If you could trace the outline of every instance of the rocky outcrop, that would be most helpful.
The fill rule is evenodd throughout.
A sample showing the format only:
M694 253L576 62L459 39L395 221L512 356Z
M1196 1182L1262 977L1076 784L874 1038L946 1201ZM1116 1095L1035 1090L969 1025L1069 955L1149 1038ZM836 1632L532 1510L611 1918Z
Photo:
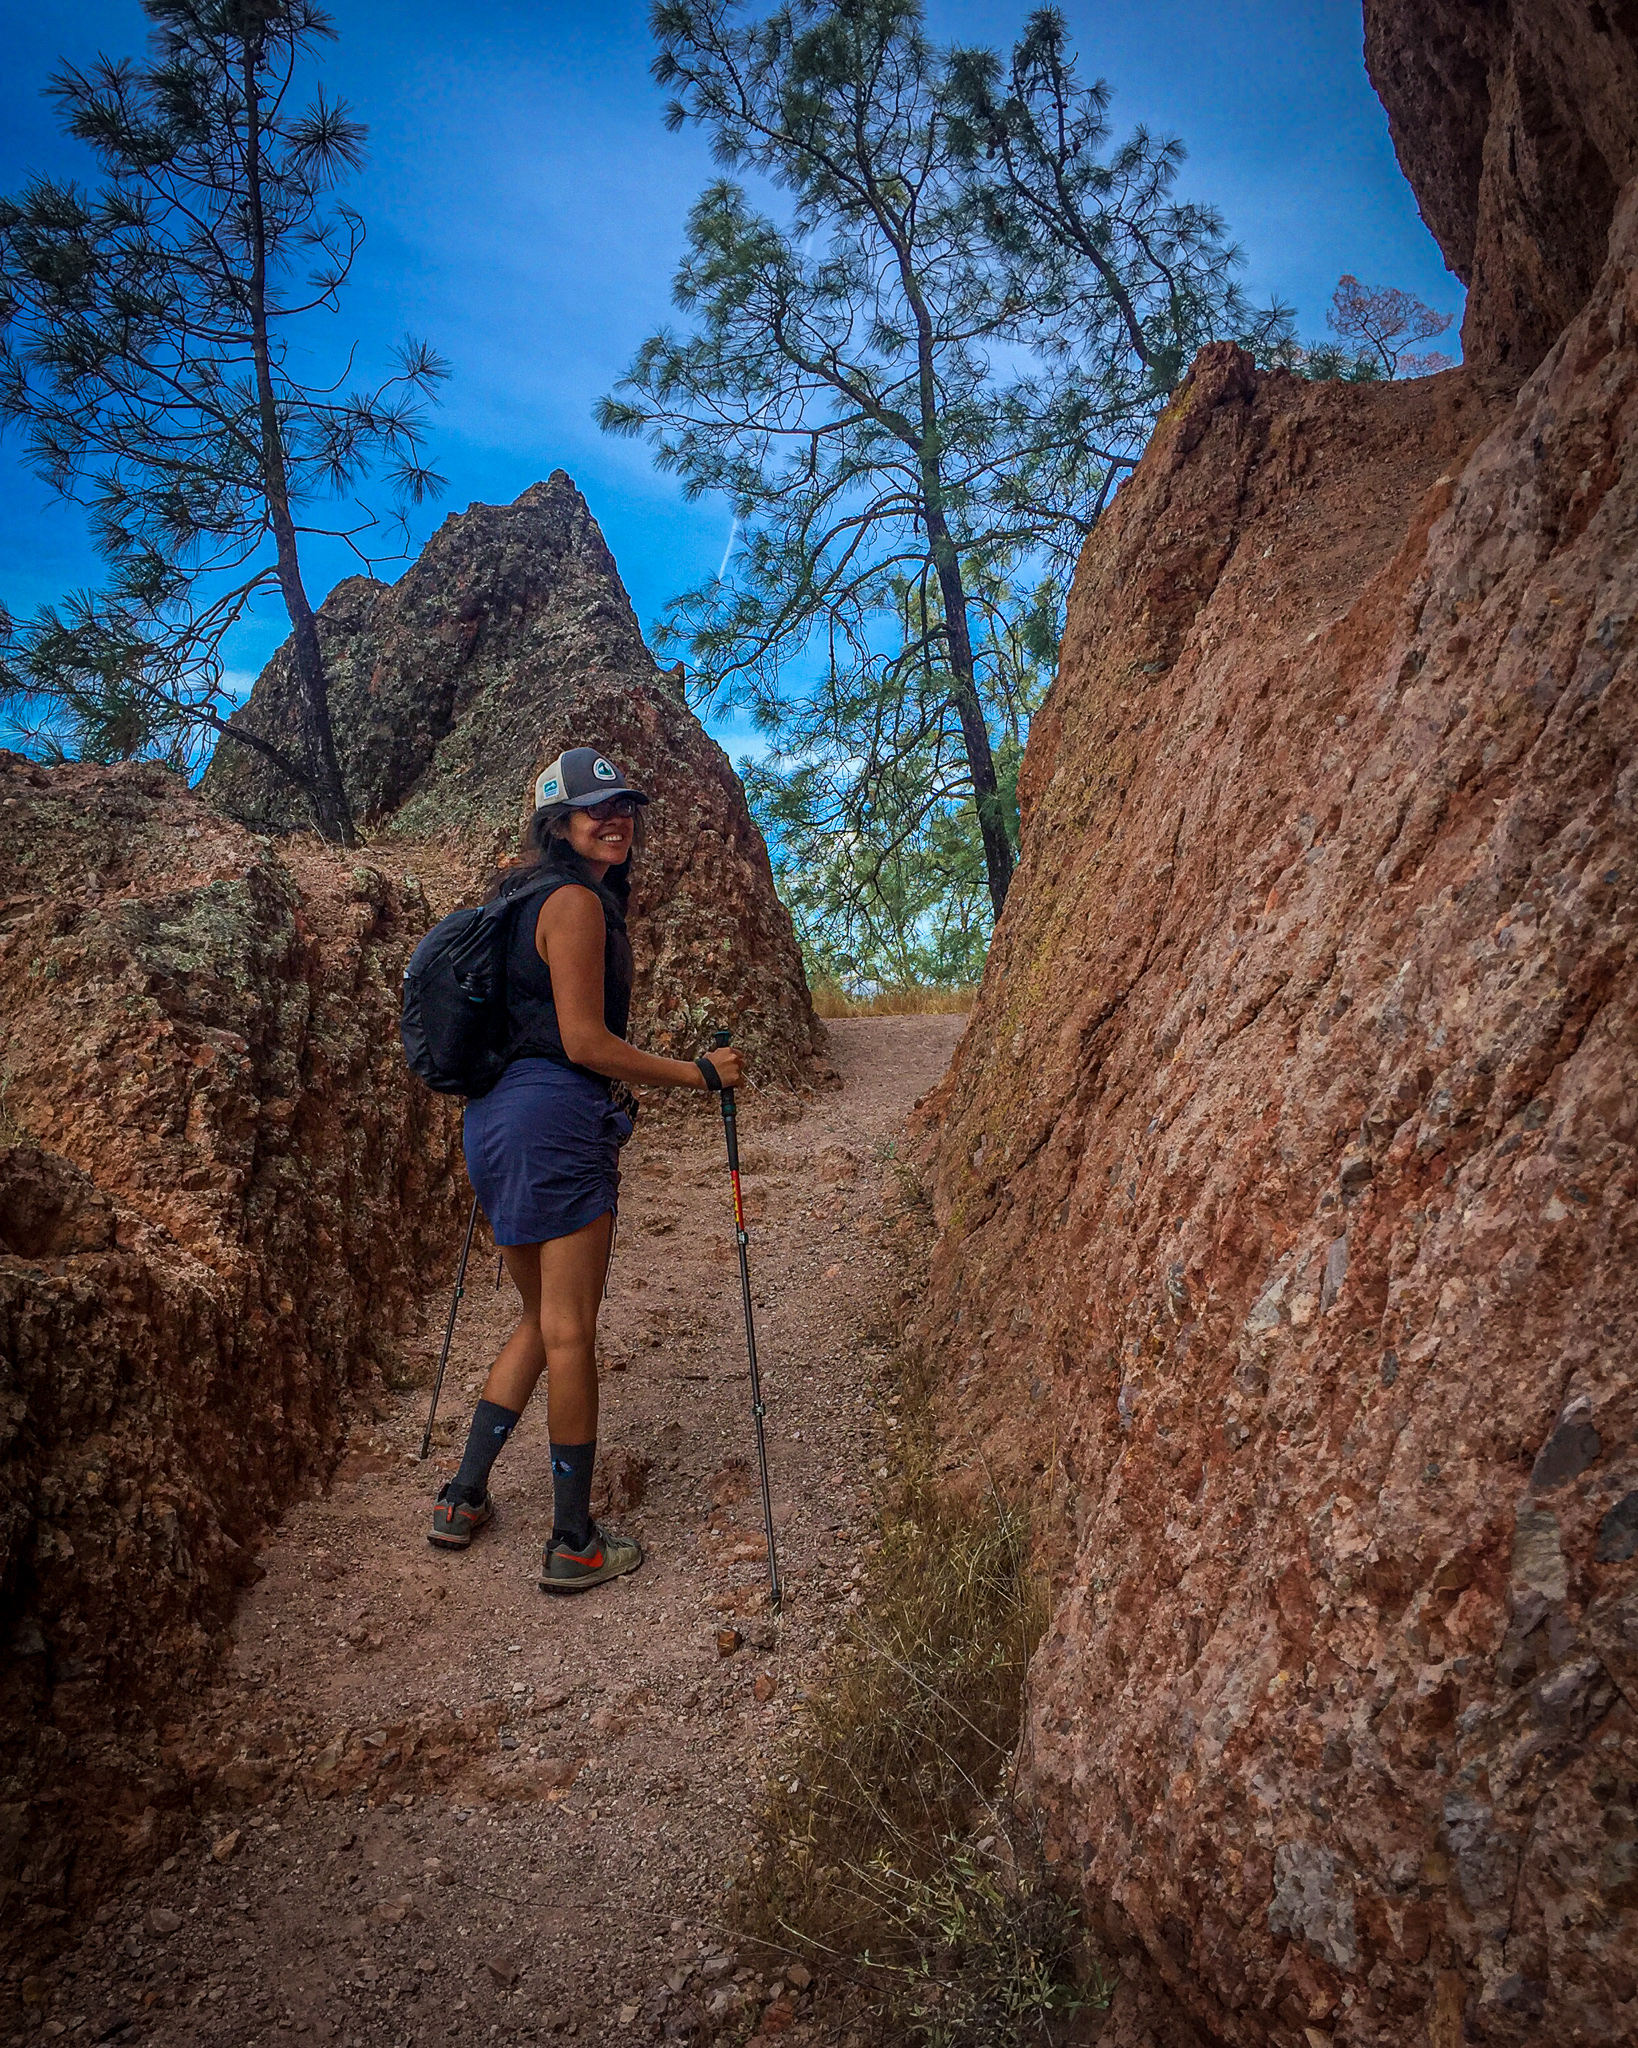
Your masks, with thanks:
M0 754L0 1697L0 1918L14 1936L50 1926L128 1850L163 1840L188 1792L166 1734L215 1660L258 1535L287 1505L324 1485L352 1397L378 1380L431 1273L446 1272L466 1202L456 1114L408 1077L395 1038L399 976L429 914L420 894L373 861L294 841L282 852L217 815L156 767L45 767Z
M768 856L729 761L685 705L679 674L659 671L645 645L610 552L580 493L561 470L505 507L477 505L445 522L397 585L352 578L335 589L319 613L339 756L351 800L375 840L450 844L470 863L473 885L518 844L537 771L566 746L591 743L610 753L652 793L632 907L637 971L633 1034L655 1051L696 1052L710 1023L733 1027L759 1082L792 1091L809 1081L822 1046L788 912L776 897ZM278 831L303 822L303 807L251 751L223 745L201 785L208 798L239 818ZM258 680L246 716L254 730L285 736L293 724L291 659L285 647Z
M940 1395L948 1429L1033 1486L1055 1575L1055 1612L1034 1671L1025 1776L1110 1938L1214 2040L1279 2044L1622 2042L1638 2036L1638 941L1638 188L1617 215L1607 266L1578 315L1511 405L1466 371L1394 388L1305 387L1222 346L1206 351L1080 562L1057 681L1032 731L1023 774L1024 856L962 1051L926 1122L941 1235L920 1340L956 1364ZM1109 2040L1146 2038L1123 2002Z
M1638 173L1638 9L1617 0L1364 0L1367 69L1386 107L1396 152L1449 266L1470 290L1462 333L1467 363L1518 386L1586 302L1605 264L1609 229L1621 187Z

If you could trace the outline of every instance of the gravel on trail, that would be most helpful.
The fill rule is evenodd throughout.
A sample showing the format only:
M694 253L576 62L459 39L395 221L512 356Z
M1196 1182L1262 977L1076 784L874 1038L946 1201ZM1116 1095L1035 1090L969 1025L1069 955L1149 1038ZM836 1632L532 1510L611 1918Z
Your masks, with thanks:
M433 1293L400 1389L354 1430L327 1493L292 1510L260 1556L266 1573L240 1603L232 1662L200 1715L168 1732L202 1791L190 1846L104 1903L34 1991L35 2026L13 2040L144 2041L156 2048L241 2048L298 2037L361 2048L450 2041L835 2040L824 1988L798 1964L738 1955L721 1919L726 1890L751 1843L766 1769L858 1586L891 1428L876 1397L900 1280L882 1195L906 1113L943 1072L965 1020L932 1015L833 1022L830 1047L843 1082L792 1123L762 1126L754 1090L741 1093L740 1130L784 1607L770 1614L725 1152L715 1104L636 1137L626 1153L619 1237L604 1316L598 1511L646 1547L640 1572L570 1600L541 1595L535 1575L552 1514L543 1392L495 1468L496 1520L465 1554L434 1551L425 1534L435 1488L454 1467L478 1385L517 1310L480 1233L469 1269L430 1462L416 1459L449 1294Z

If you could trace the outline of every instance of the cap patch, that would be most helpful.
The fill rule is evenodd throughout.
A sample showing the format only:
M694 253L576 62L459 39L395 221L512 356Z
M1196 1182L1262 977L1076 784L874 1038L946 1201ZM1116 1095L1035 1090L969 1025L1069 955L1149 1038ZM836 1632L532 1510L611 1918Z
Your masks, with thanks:
M554 777L543 777L540 786L540 794L543 800L556 796L560 788L559 778Z
M614 766L600 755L593 764L593 774L599 781L614 782L619 780L618 772Z

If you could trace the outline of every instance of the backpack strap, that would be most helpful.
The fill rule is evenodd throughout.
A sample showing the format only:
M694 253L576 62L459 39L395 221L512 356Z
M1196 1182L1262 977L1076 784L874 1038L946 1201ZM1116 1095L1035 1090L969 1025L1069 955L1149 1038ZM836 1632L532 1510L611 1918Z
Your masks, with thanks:
M588 888L597 898L604 913L606 925L624 932L626 921L618 903L589 873L560 868L549 875L541 876L494 900L491 906L496 914L509 917L530 900L540 902L563 886L571 884Z

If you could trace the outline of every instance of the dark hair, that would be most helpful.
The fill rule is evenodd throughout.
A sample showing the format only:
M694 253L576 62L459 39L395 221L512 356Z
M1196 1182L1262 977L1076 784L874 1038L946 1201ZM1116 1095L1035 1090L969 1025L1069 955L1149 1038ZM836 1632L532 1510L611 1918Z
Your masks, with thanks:
M563 804L538 808L525 832L525 846L534 856L522 864L502 871L490 895L507 895L530 884L536 878L555 869L578 873L586 866L572 848L563 830L573 807ZM599 887L613 897L623 914L630 896L632 859L644 842L644 819L640 807L633 817L633 842L626 859L608 870Z

